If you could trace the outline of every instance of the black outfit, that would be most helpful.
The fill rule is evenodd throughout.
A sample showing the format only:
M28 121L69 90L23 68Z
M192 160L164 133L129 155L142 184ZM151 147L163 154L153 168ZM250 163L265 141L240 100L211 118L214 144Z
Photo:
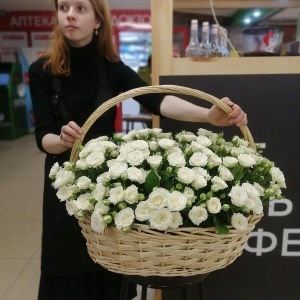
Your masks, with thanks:
M58 155L49 154L42 148L42 139L47 133L60 134L61 126L73 120L81 127L89 116L100 104L122 92L146 85L133 70L121 62L110 62L99 56L94 41L88 45L80 48L70 47L71 67L71 76L60 78L61 86L58 105L54 106L51 100L53 92L53 76L48 71L43 69L43 59L39 59L29 67L29 83L35 119L35 132L37 145L41 151L46 153L44 176L42 249L41 270L42 274L40 284L39 299L64 300L91 300L95 299L106 300L114 300L118 299L122 276L118 274L111 273L92 261L87 251L85 240L75 217L70 217L67 213L64 202L60 202L48 176L51 168L55 162L61 163L70 159L70 150ZM116 113L116 108L112 108L99 118L90 129L84 141L103 135L111 136L114 131L114 125ZM149 94L134 98L152 113L160 116L160 103L165 95L159 94ZM137 294L134 288L129 298L131 299Z

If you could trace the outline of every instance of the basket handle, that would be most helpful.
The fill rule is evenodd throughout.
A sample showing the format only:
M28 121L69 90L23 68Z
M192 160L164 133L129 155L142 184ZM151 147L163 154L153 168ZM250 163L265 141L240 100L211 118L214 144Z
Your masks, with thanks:
M76 139L73 145L70 157L70 161L76 161L79 153L78 148L81 144L86 134L95 121L103 114L112 107L125 100L138 96L145 94L155 93L178 94L183 94L191 96L205 100L215 105L227 113L231 113L231 108L226 104L219 99L213 96L202 91L190 88L174 85L158 85L156 86L148 86L132 89L108 100L101 105L91 114L82 127L83 133L79 139ZM250 147L256 149L252 136L250 131L246 125L238 126L242 132L244 137L249 143Z

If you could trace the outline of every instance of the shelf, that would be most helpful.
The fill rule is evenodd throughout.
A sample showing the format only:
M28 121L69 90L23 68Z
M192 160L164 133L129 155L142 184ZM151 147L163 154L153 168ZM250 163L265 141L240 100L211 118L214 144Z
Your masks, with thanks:
M178 8L179 4L190 5L194 3L196 8L196 1L199 5L200 1L158 0L151 0L152 45L152 85L159 85L159 76L178 75L206 75L257 74L294 74L300 73L300 56L286 57L263 57L221 58L206 62L194 62L187 58L173 58L172 40L173 20L173 13L174 7ZM299 6L300 1L289 1L284 4L288 7ZM159 117L153 117L153 127L159 127ZM221 1L224 4L233 3L233 1ZM269 1L269 4L275 5L277 1Z
M279 56L276 57L244 57L236 58L232 57L226 58L213 58L208 61L193 61L189 58L174 58L173 63L172 74L167 75L219 75L252 74L300 74L300 56L291 56L287 57Z

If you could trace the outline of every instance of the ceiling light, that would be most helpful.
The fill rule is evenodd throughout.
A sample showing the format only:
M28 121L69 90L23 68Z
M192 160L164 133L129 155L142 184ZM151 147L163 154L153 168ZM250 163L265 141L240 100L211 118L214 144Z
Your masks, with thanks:
M244 20L244 24L250 24L252 20L250 19L252 18L246 17Z
M257 18L261 16L261 11L260 10L256 10L251 14L256 18Z

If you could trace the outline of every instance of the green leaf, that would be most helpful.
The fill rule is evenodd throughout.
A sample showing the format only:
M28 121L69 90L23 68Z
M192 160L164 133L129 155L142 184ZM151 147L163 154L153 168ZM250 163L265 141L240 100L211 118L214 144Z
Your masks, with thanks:
M245 169L241 166L237 166L233 168L232 173L236 181L237 179L237 181L241 180L245 172Z
M222 225L216 217L214 217L214 223L218 230L218 234L228 234L229 232L229 231L228 227L223 224Z
M162 171L158 174L160 174L161 178L163 181L167 181L168 179L172 177L172 175L165 171Z
M152 192L154 187L159 187L159 178L153 169L148 174L145 181L145 188L148 194Z

